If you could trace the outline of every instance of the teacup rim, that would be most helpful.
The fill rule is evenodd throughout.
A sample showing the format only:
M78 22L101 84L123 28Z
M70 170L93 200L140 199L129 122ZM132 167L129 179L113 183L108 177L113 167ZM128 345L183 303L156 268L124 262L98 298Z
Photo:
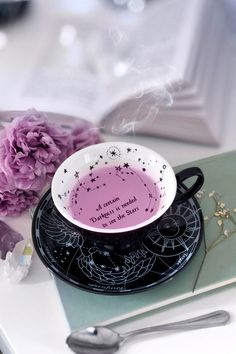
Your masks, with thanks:
M56 208L61 215L68 221L74 225L88 231L102 234L103 233L109 234L131 232L140 229L149 225L154 222L164 214L174 201L177 189L177 182L173 168L170 164L162 155L148 147L140 144L124 141L111 141L107 142L103 142L96 144L88 146L82 149L77 151L71 155L65 160L62 163L57 169L53 177L51 185L51 189L52 199ZM149 152L153 154L159 158L167 165L171 172L173 176L173 180L171 181L175 184L173 187L174 192L170 201L166 206L156 212L153 216L138 224L131 226L119 228L112 228L108 229L96 227L86 224L78 220L73 218L67 211L58 204L58 198L56 197L57 193L56 182L57 177L61 170L63 170L70 161L81 155L83 155L87 152L95 150L100 146L122 146L127 145L144 149Z

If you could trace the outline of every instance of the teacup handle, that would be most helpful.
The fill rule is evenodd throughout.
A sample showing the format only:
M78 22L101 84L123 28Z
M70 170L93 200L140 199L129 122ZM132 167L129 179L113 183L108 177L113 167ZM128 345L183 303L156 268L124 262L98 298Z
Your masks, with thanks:
M191 167L183 170L177 173L176 172L176 177L177 183L181 183L190 178L195 176L198 178L197 179L193 185L185 191L183 193L176 195L175 200L174 198L174 203L179 204L184 202L193 197L195 193L197 193L202 186L204 182L204 177L203 173L201 169L197 167Z

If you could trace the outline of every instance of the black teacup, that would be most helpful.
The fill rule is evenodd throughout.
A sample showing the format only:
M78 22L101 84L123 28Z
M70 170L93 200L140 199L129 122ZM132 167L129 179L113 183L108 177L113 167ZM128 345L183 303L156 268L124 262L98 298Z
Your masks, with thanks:
M189 168L175 174L171 166L162 156L146 147L134 144L122 142L103 143L87 147L75 153L62 163L54 176L52 184L52 198L57 209L68 221L84 230L85 235L97 243L112 247L117 245L127 247L143 239L152 225L160 221L162 216L173 203L182 203L192 197L201 187L204 181L203 172L197 167ZM193 176L197 177L196 181L184 192L177 195L177 183L181 183Z

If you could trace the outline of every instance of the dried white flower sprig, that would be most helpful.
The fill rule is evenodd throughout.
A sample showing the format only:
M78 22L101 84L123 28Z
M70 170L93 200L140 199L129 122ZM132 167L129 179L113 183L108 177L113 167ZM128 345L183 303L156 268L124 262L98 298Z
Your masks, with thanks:
M236 221L235 216L236 212L236 208L231 209L226 207L226 203L222 200L222 196L214 190L208 193L208 198L212 199L214 203L214 210L212 215L204 215L204 221L206 226L211 222L215 221L219 228L219 233L213 242L206 248L206 252L208 252L215 247L236 233ZM201 190L195 195L199 200L203 199L206 195L205 190Z

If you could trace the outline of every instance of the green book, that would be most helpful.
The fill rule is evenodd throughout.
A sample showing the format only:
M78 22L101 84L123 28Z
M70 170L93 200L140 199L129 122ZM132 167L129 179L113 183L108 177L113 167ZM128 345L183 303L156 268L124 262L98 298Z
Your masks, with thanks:
M198 193L199 203L203 212L205 228L205 235L197 253L184 269L167 282L141 292L128 295L105 295L90 293L72 286L55 277L55 283L71 330L97 324L114 324L122 320L130 318L194 296L236 282L236 264L235 260L236 248L236 190L235 186L236 176L236 150L228 153L218 155L174 168L176 172L186 167L199 166L205 175L205 183L200 193Z

